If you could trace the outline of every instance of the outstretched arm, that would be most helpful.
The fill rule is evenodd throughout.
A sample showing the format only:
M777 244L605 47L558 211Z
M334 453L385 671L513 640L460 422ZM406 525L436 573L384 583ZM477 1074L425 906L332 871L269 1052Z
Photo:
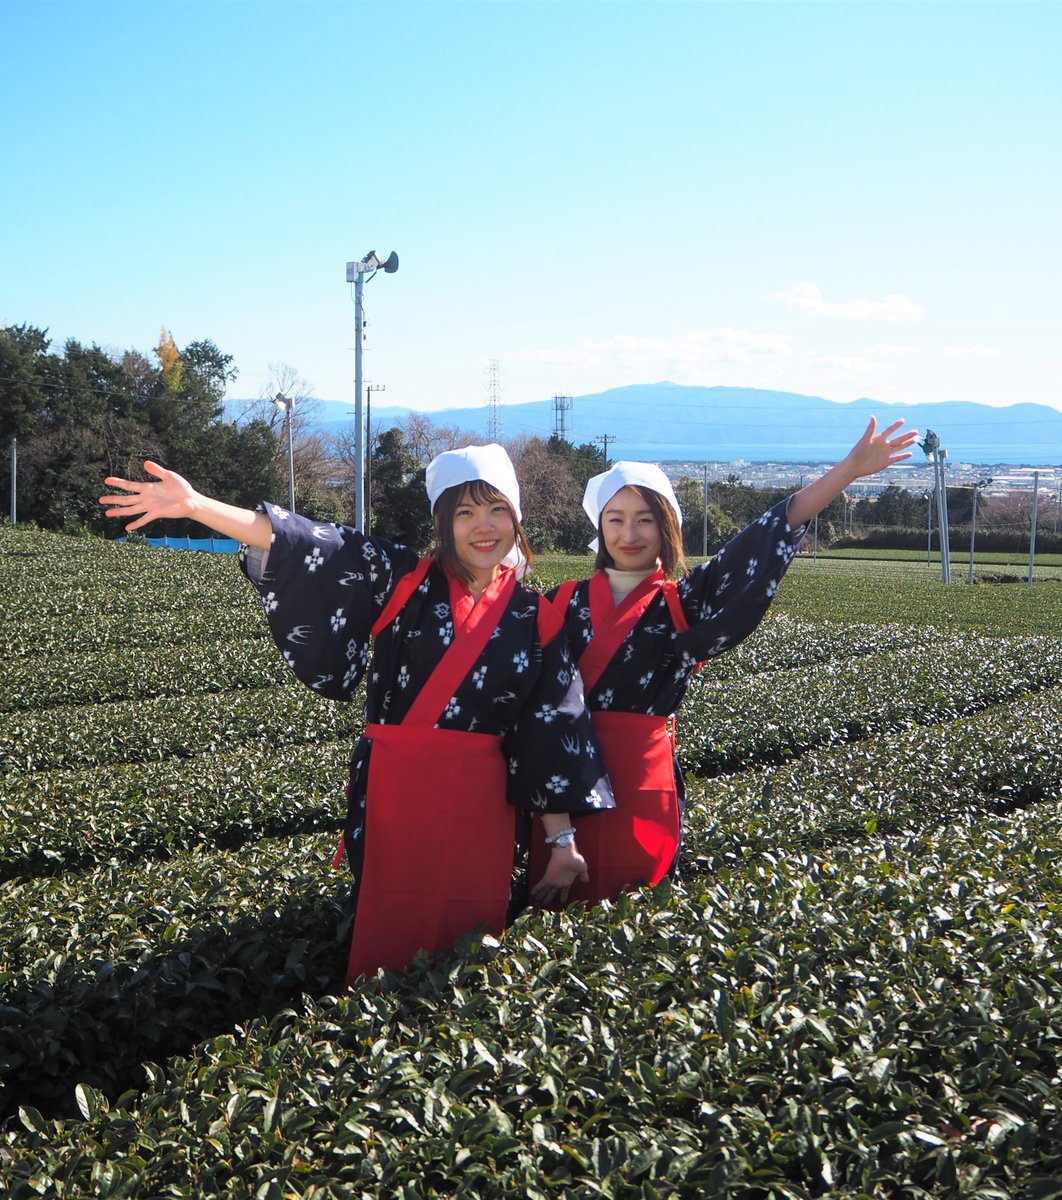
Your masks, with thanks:
M790 527L795 529L811 520L856 479L878 473L893 464L911 457L911 452L904 452L918 440L918 430L896 433L904 423L901 418L878 433L876 429L876 418L872 417L864 434L848 454L823 475L796 493L789 501L787 516Z
M181 476L147 460L144 464L146 472L156 477L153 481L139 482L110 476L103 481L107 486L121 489L128 494L102 496L99 503L107 506L105 516L121 518L133 516L138 518L126 524L126 530L131 531L158 519L190 518L227 537L231 537L264 551L270 548L272 533L269 518L264 514L230 505L200 494Z

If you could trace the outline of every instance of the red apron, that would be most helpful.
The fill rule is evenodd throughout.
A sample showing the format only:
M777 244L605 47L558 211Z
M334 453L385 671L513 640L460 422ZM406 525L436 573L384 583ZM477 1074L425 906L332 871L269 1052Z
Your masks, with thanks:
M577 843L588 864L589 882L576 881L569 890L568 903L581 899L591 904L617 895L628 887L661 882L675 859L680 839L680 814L673 767L673 746L668 717L595 709L592 718L617 807L579 824ZM632 628L662 589L678 629L688 628L674 585L659 571L636 587L618 606L614 604L605 572L596 573L590 580L590 609L594 635L577 662L588 695ZM545 869L549 854L539 822L532 834L531 880L538 880ZM563 612L575 584L561 588L554 602Z
M516 812L505 800L507 772L500 736L439 729L434 725L491 636L516 586L515 574L509 570L492 583L475 606L452 584L454 639L400 725L368 724L364 735L372 742L367 788L364 861L346 981L348 986L358 976L406 966L420 947L430 951L451 946L463 934L480 926L498 934L504 927L511 882ZM392 620L425 572L425 566L388 606L374 628L374 634Z

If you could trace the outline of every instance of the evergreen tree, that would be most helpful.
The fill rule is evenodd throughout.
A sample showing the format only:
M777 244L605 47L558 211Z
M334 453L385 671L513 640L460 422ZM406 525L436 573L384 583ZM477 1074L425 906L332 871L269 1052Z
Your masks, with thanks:
M372 482L371 533L425 552L433 543L434 531L426 500L423 466L417 460L400 429L392 428L379 435L372 452Z

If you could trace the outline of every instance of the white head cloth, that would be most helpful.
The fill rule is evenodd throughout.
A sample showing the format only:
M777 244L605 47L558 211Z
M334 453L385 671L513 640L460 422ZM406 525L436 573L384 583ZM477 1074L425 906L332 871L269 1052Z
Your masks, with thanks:
M519 484L512 463L503 447L497 443L463 448L442 453L430 462L426 469L425 484L432 512L442 492L452 487L478 480L488 483L509 500L515 512L518 521L522 521Z
M480 446L472 446L441 453L427 465L425 477L425 484L432 512L443 492L452 487L482 479L503 495L512 505L517 521L522 521L519 484L511 460L502 446L493 443ZM502 562L503 566L515 568L518 578L522 578L527 570L527 562L518 545L514 545Z
M654 464L630 461L622 461L614 464L610 470L592 477L586 485L583 501L583 508L594 527L598 528L602 511L617 492L629 485L648 488L658 493L672 507L680 528L682 524L682 512L671 483L660 467Z

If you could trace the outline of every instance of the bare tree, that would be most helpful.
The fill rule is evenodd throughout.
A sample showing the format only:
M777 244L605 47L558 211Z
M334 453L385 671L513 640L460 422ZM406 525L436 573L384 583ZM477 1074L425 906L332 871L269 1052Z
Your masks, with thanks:
M513 462L520 482L524 524L533 548L540 550L560 549L574 551L582 549L591 536L581 508L581 490L564 458L551 452L543 438L522 436L507 442L506 448Z
M425 465L442 452L474 444L481 439L475 435L452 426L437 426L429 417L419 413L409 413L397 426L402 432L405 444L419 463Z
M243 408L235 417L235 424L241 425L252 420L262 421L279 436L287 415L277 407L275 401L278 394L293 402L292 418L293 442L302 436L318 412L321 405L313 398L313 384L299 374L296 368L287 363L269 363L266 382L262 385L256 398L246 401Z

